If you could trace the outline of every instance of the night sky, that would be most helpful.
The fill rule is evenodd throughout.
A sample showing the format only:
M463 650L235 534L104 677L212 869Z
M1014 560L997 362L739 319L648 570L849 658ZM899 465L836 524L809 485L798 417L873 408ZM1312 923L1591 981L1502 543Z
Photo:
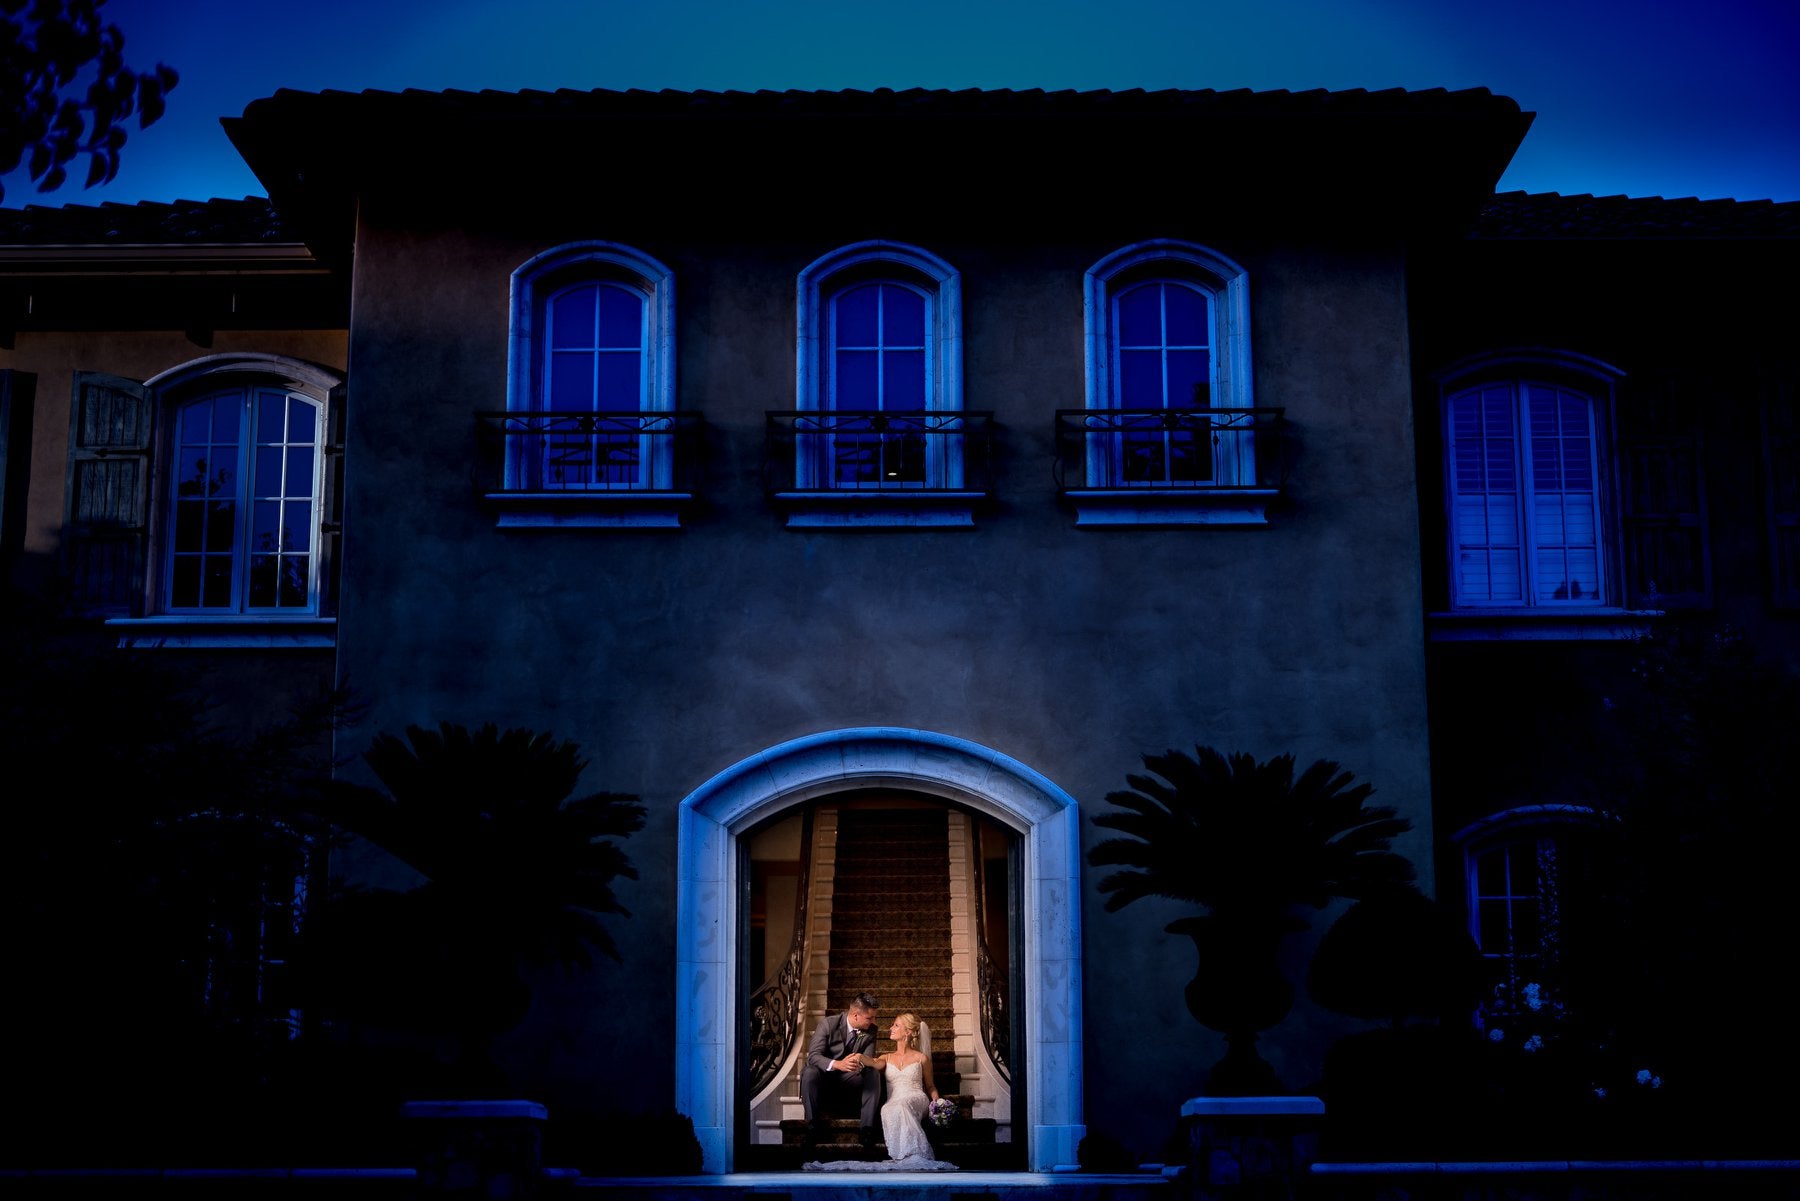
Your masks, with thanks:
M1569 194L1800 200L1800 1L1786 0L1104 0L917 0L904 4L810 0L109 0L102 13L126 32L127 61L140 70L164 60L182 73L163 122L131 137L114 183L85 191L76 181L40 195L19 172L6 179L6 205L192 200L264 194L219 128L219 120L277 89L528 89L1208 88L1303 89L1485 87L1513 98L1538 117L1498 188Z

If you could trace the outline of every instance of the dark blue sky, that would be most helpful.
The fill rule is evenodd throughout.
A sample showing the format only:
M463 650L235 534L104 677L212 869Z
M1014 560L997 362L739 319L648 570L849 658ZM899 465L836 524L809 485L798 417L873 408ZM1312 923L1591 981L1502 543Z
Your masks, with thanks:
M1491 88L1537 114L1534 126L1499 187L1573 194L1800 200L1800 0L1014 0L909 0L908 4L827 0L110 0L103 11L127 36L127 60L140 69L165 60L183 75L163 122L130 138L119 177L106 187L38 194L19 173L7 179L6 205L160 201L263 194L219 128L219 119L278 89L839 88Z

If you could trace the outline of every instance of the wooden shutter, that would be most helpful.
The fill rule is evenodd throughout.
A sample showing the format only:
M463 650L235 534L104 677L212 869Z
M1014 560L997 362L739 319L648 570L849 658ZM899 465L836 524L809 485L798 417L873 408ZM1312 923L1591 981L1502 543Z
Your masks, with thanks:
M35 375L23 372L0 369L0 571L8 579L15 559L23 548L32 442Z
M338 599L338 574L342 543L343 467L346 385L339 383L328 394L325 417L323 455L323 491L320 499L319 574L318 613L322 616L336 615Z
M1618 418L1622 472L1623 531L1629 605L1640 608L1698 608L1711 604L1710 562L1708 557L1697 396L1692 385L1666 377L1642 382L1621 399Z
M1800 608L1800 381L1790 377L1764 380L1762 400L1763 445L1765 457L1765 479L1773 602L1781 608Z
M144 594L150 514L149 481L154 415L154 393L142 383L100 373L78 372L74 375L66 498L65 567L72 605L80 612L96 616L126 616L140 613Z

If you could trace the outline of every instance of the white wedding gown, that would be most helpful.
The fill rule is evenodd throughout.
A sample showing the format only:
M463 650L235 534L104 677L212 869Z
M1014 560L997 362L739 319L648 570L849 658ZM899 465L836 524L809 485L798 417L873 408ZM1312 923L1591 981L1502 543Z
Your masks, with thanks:
M922 1063L915 1062L903 1068L887 1065L885 1071L887 1098L881 1109L883 1135L889 1157L886 1161L866 1162L855 1160L814 1161L804 1165L806 1170L862 1171L926 1171L957 1170L957 1165L933 1158L931 1145L922 1124L930 1100L922 1086Z

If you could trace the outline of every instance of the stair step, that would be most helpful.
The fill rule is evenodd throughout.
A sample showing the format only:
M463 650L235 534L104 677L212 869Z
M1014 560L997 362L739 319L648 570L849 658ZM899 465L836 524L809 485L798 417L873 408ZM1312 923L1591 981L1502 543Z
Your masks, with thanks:
M800 1171L807 1161L823 1161L828 1158L877 1161L887 1158L883 1147L865 1153L859 1146L828 1150L820 1147L816 1152L783 1145L757 1145L746 1149L739 1157L740 1169L751 1172ZM1023 1143L990 1143L937 1148L938 1158L954 1163L964 1171L1023 1171L1025 1167ZM892 1196L884 1188L877 1196ZM1118 1196L1110 1191L1105 1196Z
M949 899L950 839L946 815L940 810L851 808L839 812L832 889L825 1013L840 1011L857 992L870 991L880 1000L877 1049L891 1050L886 1031L896 1015L910 1011L930 1025L933 1040L932 1071L940 1092L957 1093L961 1086L954 1049L957 1036L954 993L951 980L952 924ZM846 1141L856 1143L853 1119ZM972 1099L963 1109L973 1113Z
M994 1118L959 1117L944 1127L930 1127L927 1132L935 1147L944 1148L993 1144L998 1124ZM839 1149L860 1150L860 1124L856 1118L828 1119L819 1149ZM783 1138L782 1146L802 1147L809 1130L809 1123L801 1119L783 1119L779 1125ZM878 1129L877 1147L885 1147Z

